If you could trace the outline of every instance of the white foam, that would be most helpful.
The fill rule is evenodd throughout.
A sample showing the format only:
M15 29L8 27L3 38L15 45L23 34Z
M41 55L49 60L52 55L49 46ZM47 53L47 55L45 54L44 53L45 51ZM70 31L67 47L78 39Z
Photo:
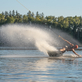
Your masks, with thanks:
M73 54L63 54L64 57L79 57L77 55Z
M53 41L55 41L52 37L50 33L41 28L37 27L30 25L32 26L26 25L5 25L7 26L2 26L0 29L2 39L13 46L18 46L19 47L23 46L30 47L28 46L33 45L39 49L40 51L47 52L48 50L53 51L58 50L53 46L52 45Z

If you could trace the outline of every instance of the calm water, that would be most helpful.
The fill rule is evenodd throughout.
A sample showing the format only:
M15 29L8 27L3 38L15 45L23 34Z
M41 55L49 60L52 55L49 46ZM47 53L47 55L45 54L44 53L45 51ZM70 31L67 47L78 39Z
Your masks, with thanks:
M82 58L71 58L73 57L67 58L53 58L47 57L49 56L37 50L0 50L0 82L82 82ZM76 52L81 55L82 55L82 51L77 50ZM73 54L72 52L67 52L66 54L65 52L65 56L67 54L72 55L70 54L74 55Z

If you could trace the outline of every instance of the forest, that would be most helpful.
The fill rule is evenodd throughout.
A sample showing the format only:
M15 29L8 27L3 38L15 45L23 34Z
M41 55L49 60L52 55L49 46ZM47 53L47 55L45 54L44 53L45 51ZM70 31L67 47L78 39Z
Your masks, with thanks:
M44 25L48 26L52 28L56 28L64 31L65 32L69 33L69 34L80 42L82 43L82 17L80 16L76 16L72 17L72 16L65 17L61 16L57 17L53 16L45 16L44 18L44 13L39 13L37 10L36 15L32 12L30 11L26 12L28 13L24 15L22 15L16 11L12 10L14 11L10 11L8 12L6 11L1 13L0 16L0 26L7 24L15 24L19 23L30 24L28 23L37 24Z

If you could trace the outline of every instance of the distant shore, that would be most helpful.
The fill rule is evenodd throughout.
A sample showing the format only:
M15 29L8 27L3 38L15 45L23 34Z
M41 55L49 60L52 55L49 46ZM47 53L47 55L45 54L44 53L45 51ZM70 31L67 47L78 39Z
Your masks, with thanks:
M0 50L37 50L37 48L35 47L0 47Z
M38 50L38 48L34 47L0 47L0 50ZM79 49L75 49L78 50L82 50L82 47L77 48Z

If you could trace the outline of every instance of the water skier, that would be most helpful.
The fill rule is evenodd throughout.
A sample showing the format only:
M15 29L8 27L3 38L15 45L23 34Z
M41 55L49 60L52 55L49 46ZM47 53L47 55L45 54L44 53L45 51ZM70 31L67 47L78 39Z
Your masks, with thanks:
M79 57L82 57L82 56L76 53L75 50L76 49L78 48L78 45L75 45L66 40L60 36L59 35L60 38L67 42L70 46L67 46L59 50L60 51L63 53L66 51L71 51L76 55Z
M63 53L65 53L67 51L71 51L76 55L79 57L82 57L82 56L76 53L75 50L76 49L78 48L78 45L75 45L66 40L60 36L59 35L60 38L67 42L70 46L65 46L64 48L60 49L57 51L48 51L48 55L51 57L58 57L63 55Z

